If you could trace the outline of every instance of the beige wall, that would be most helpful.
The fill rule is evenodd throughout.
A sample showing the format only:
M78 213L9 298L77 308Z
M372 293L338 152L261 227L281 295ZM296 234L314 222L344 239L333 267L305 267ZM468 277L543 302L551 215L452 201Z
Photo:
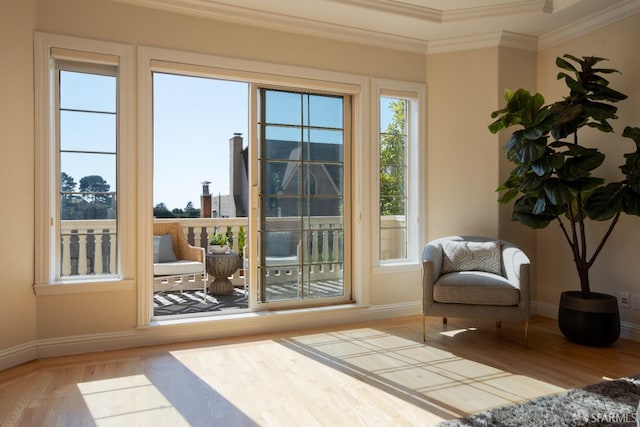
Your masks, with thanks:
M35 0L10 0L0 2L0 44L2 77L0 81L0 142L1 146L0 165L0 181L2 185L2 228L0 248L2 279L0 283L2 298L0 313L0 349L30 343L36 339L36 299L31 286L34 279L34 193L34 158L32 52L33 39L32 35L35 19Z
M497 186L499 165L499 149L498 138L487 130L491 112L498 108L497 86L498 60L498 47L471 51L465 51L427 55L427 169L428 173L427 190L428 213L427 218L427 231L429 240L452 234L474 234L497 237L499 233L498 206L494 190Z
M536 66L537 56L535 52L520 50L511 48L501 47L499 51L498 68L498 100L499 108L503 108L505 103L503 97L504 90L508 88L512 90L523 87L533 93L536 93ZM499 203L499 230L500 238L513 242L525 251L532 264L530 278L532 285L532 300L536 300L537 269L538 265L536 257L536 231L511 220L513 206L514 202L504 205ZM500 132L498 139L499 149L498 153L499 159L499 183L505 182L514 165L505 158L503 147L510 138L511 132ZM497 192L494 198L498 199L499 194Z
M628 95L628 99L618 104L619 121L611 122L617 134L603 134L592 130L580 133L581 142L592 144L598 142L598 146L609 157L597 172L604 177L613 180L620 180L618 166L624 163L623 153L633 151L634 146L632 141L619 136L625 126L640 126L640 86L637 81L640 74L640 59L637 54L640 43L640 15L636 15L539 53L538 58L538 91L544 95L547 102L553 102L566 94L564 82L556 80L555 58L567 53L577 56L597 56L610 59L603 66L620 70L624 74L608 76L612 87ZM618 296L620 291L640 294L640 264L637 259L640 237L640 217L622 217L612 236L591 271L592 290L610 293ZM538 270L538 298L542 303L557 304L561 290L579 290L579 284L568 245L562 238L558 226L552 224L544 230L538 232L537 255L540 266ZM605 224L597 223L587 226L593 244L605 231ZM640 312L621 309L622 322L640 323Z

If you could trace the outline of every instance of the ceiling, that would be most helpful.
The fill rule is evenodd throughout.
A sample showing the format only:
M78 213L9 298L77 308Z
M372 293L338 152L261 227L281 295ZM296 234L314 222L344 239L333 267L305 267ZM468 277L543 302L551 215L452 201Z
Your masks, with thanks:
M542 49L636 13L640 13L640 0L114 0L120 2L249 25L270 28L279 30L423 53L431 53L489 46L504 45L531 50Z

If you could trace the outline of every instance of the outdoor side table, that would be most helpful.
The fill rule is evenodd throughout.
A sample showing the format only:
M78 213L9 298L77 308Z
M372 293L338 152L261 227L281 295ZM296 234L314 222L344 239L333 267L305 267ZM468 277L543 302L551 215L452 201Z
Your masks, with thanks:
M242 264L241 259L238 254L231 252L218 254L206 254L206 271L215 278L210 285L209 290L212 295L232 295L234 288L233 283L227 278L237 271Z

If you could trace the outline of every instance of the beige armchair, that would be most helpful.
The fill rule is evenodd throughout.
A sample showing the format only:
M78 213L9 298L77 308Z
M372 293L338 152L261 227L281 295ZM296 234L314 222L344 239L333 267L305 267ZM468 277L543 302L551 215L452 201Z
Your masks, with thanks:
M203 292L203 297L206 301L208 279L206 269L205 250L199 247L195 247L189 244L179 222L160 222L154 224L154 291L164 291L179 285L182 292L186 283L198 286L198 282L202 282Z
M529 260L522 250L507 241L475 236L451 236L428 242L423 251L423 340L426 341L426 316L442 317L444 325L449 317L495 319L497 328L501 326L501 321L525 321L525 348L528 344L528 323L530 316Z

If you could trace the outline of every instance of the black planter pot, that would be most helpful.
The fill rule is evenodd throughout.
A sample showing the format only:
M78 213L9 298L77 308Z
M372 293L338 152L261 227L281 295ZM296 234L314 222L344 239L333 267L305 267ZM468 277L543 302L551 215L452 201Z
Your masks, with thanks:
M607 346L615 342L620 337L620 318L617 300L615 296L601 293L591 293L591 298L584 298L581 291L564 291L561 295L558 317L558 321L561 332L571 341L584 345L595 346Z

